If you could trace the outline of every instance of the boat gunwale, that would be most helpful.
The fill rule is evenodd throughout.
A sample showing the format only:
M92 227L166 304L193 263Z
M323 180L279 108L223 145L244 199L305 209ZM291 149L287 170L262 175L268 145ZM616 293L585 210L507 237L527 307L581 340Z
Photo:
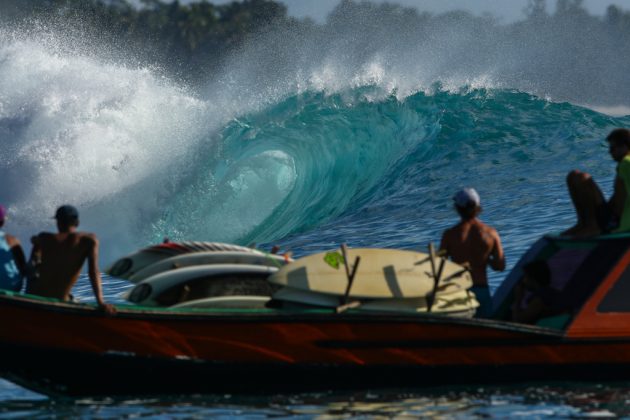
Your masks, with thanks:
M565 338L566 330L492 319L451 317L444 315L423 313L415 314L404 314L381 311L361 312L350 310L337 314L334 309L283 310L273 309L252 309L236 310L232 308L196 308L192 310L147 307L127 305L116 306L117 311L116 315L108 315L100 310L92 303L81 303L67 302L12 292L0 291L0 306L6 302L16 306L67 314L79 314L83 316L105 318L109 319L171 321L191 321L214 320L229 323L247 323L258 322L262 323L277 322L292 324L308 322L331 323L366 323L383 324L420 322L430 324L445 324L484 328L558 338Z

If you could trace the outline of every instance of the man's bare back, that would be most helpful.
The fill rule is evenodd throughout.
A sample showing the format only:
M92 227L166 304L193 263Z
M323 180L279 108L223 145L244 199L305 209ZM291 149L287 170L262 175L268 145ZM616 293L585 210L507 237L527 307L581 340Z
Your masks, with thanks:
M440 249L445 250L447 254L455 262L461 264L468 263L471 269L474 286L487 286L487 281L486 266L489 266L495 270L500 271L505 268L505 261L501 244L498 234L495 229L483 223L477 218L463 221L445 231L442 238Z
M84 263L89 257L94 255L94 251L98 249L98 242L93 234L74 232L54 233L41 233L31 240L39 255L38 271L39 275L38 279L30 283L27 292L38 295L66 300L70 300L70 292L79 276Z
M475 295L480 305L477 309L475 316L480 317L492 317L493 304L487 281L486 267L489 266L497 271L505 270L505 259L499 236L495 229L483 223L477 218L481 211L480 197L474 188L464 188L456 193L453 199L455 209L460 217L460 222L443 233L440 249L453 261L460 264L468 264L472 274L473 286L471 290Z
M70 300L70 293L80 274L84 262L88 260L88 275L99 307L107 313L112 314L116 312L113 306L105 303L103 298L100 274L98 267L98 241L93 234L80 232L76 230L79 224L78 212L73 206L65 205L57 209L55 217L57 221L58 233L42 233L32 238L33 247L31 257L31 261L37 265L38 277L28 282L27 293L64 300Z

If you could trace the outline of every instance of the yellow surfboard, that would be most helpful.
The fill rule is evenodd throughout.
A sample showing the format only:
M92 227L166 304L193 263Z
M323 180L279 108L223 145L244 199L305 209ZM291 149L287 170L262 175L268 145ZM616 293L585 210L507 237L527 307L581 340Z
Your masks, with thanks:
M472 287L472 279L469 272L462 266L439 257L434 257L432 266L430 254L403 250L368 248L351 248L346 250L350 272L354 269L355 260L360 257L354 280L349 292L349 297L378 299L393 298L424 298L434 291L435 277L439 277L438 289L443 290L442 294L464 291ZM294 289L318 293L343 296L348 285L348 278L341 250L313 254L296 260L280 268L278 272L269 277L269 282Z
M375 311L409 313L424 313L429 312L427 298L393 298L391 299L374 299L360 300L354 309L362 311ZM430 313L461 313L472 317L479 304L473 292L466 290L460 290L453 293L445 294L437 293L431 309ZM273 299L281 301L313 306L336 308L341 304L340 297L326 294L305 291L289 287L285 287L273 294Z

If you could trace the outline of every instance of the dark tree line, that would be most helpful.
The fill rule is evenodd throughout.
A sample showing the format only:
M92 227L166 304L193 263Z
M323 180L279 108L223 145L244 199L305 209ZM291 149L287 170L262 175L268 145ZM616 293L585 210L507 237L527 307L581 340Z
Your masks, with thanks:
M123 0L3 0L0 4L0 17L5 23L24 24L39 22L50 26L56 26L119 48L127 54L131 53L141 61L157 64L176 74L185 77L197 77L216 68L225 54L243 43L249 35L260 32L273 25L289 25L296 21L287 16L286 6L270 0L246 0L218 6L205 1L188 4L155 0L142 0L142 7L137 8Z
M261 67L293 66L332 54L354 62L369 59L377 51L394 64L403 55L420 55L428 50L454 50L453 46L461 47L450 54L458 60L450 66L448 54L430 55L435 61L444 60L447 71L460 62L468 62L468 68L480 70L498 57L505 58L499 64L505 67L514 66L504 74L513 74L515 80L539 80L546 68L551 76L545 77L551 90L570 91L571 85L588 83L594 94L604 92L614 96L623 94L615 86L616 80L625 81L630 59L630 12L611 5L603 17L589 15L581 0L557 0L553 11L549 0L530 0L524 20L506 25L489 16L477 17L463 11L434 15L392 4L344 0L333 10L324 25L289 17L285 6L272 0L245 0L217 6L205 0L189 4L159 0L142 0L142 7L134 7L125 0L3 0L0 4L0 19L14 25L39 22L97 40L113 50L144 63L156 64L170 73L189 80L204 79L220 68L231 53L242 48ZM249 40L268 39L273 46L263 51ZM598 80L597 75L613 62L617 70L606 69L610 80ZM519 56L530 55L527 59L528 66L523 66ZM457 42L445 42L459 37Z

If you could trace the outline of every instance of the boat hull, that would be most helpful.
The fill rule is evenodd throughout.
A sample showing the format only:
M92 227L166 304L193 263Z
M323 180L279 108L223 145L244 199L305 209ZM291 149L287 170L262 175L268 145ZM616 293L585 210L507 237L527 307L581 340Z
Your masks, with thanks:
M630 339L624 337L600 339L570 338L558 330L487 320L461 319L427 315L419 316L350 313L336 314L331 311L285 313L280 311L212 311L184 312L161 310L122 309L116 316L109 317L86 305L44 302L22 297L0 296L0 318L8 320L0 330L0 374L7 379L42 393L77 396L96 395L180 394L184 393L289 392L320 390L431 386L445 384L521 382L527 380L630 380Z
M3 345L2 357L10 357L11 361L0 368L4 377L23 387L48 395L77 397L88 396L128 396L166 394L170 395L193 394L260 394L305 392L314 391L429 387L447 385L512 384L533 381L593 381L628 380L630 376L630 364L587 364L457 365L422 365L402 366L398 364L369 366L305 363L292 364L280 363L231 363L191 360L164 359L117 354L96 355L96 354Z

